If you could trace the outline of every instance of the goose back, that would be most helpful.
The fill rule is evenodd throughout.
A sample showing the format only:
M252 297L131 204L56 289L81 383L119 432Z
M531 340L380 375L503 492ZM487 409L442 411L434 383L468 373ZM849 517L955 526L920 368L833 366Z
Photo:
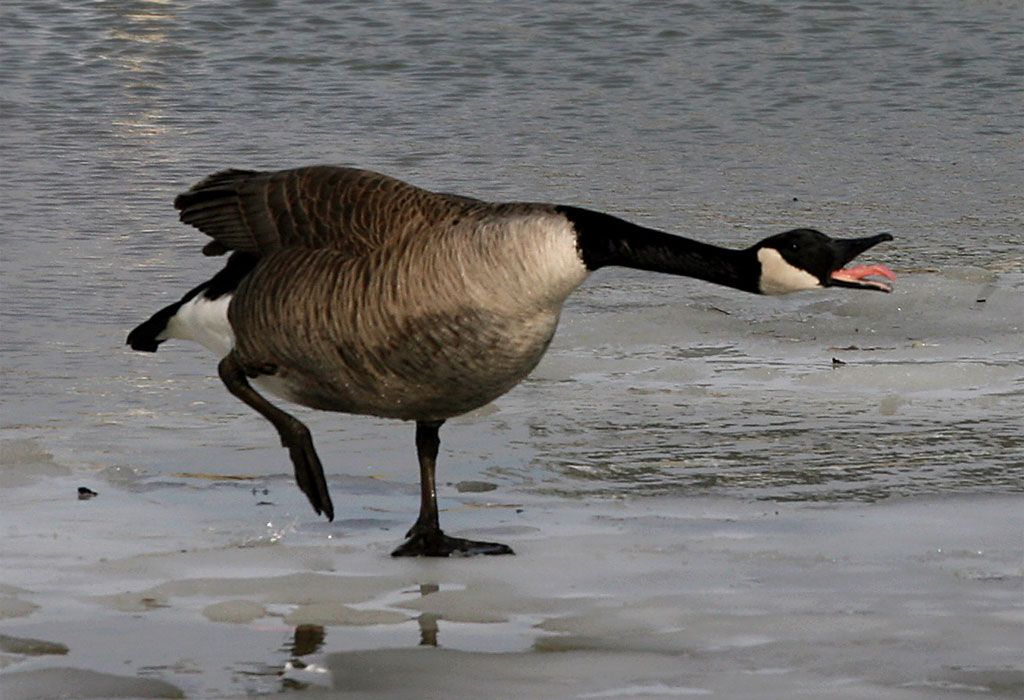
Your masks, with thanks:
M194 226L214 239L203 250L208 255L219 255L229 251L264 254L286 247L330 248L358 255L418 232L447 227L464 213L485 204L470 198L434 193L373 171L333 166L312 166L272 172L232 169L217 173L201 181L174 200L182 221Z

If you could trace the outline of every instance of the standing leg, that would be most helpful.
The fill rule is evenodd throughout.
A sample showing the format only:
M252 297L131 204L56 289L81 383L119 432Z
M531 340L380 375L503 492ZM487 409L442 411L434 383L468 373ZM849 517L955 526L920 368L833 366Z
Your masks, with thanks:
M457 553L467 556L482 554L492 555L513 553L512 549L501 543L475 541L447 536L440 530L436 496L435 472L439 443L438 431L443 421L418 421L416 429L416 445L420 468L421 490L421 504L419 517L408 533L406 542L392 552L392 556L421 556L444 557Z
M278 432L283 446L288 449L294 466L297 484L306 495L317 514L324 513L329 520L333 520L334 513L322 466L316 452L308 429L302 422L272 404L252 388L241 365L233 355L229 354L218 365L219 375L229 392L254 409L274 425Z
M417 529L435 531L440 531L438 510L436 499L436 460L439 449L439 429L444 421L436 422L417 422L415 441L417 452L420 472L421 492L421 501L419 517L416 523L405 536L411 537Z

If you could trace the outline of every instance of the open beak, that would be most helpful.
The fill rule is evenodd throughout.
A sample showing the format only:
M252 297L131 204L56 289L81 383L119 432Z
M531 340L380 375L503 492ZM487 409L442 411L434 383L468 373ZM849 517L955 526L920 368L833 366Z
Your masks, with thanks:
M845 266L863 252L880 243L893 240L891 234L881 234L870 237L851 239L837 239L832 242L837 266L830 274L830 286L834 286L865 289L872 289L888 293L893 288L889 283L869 277L881 277L895 282L896 276L887 266L881 264Z

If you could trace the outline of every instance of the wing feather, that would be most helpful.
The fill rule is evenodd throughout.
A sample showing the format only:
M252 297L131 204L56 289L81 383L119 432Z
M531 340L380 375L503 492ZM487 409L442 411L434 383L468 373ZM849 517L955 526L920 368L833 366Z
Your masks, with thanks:
M331 166L313 166L273 172L231 169L207 177L176 198L174 204L179 211L181 221L197 228L214 239L203 248L206 255L219 255L229 251L238 251L262 255L286 247L331 248L355 255L361 255L408 235L457 220L468 209L483 203L473 199L430 192L373 171Z

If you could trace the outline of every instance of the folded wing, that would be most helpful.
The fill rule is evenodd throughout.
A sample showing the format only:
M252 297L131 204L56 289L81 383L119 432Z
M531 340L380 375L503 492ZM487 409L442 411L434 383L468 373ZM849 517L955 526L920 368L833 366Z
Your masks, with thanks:
M262 255L286 247L331 248L355 255L361 255L408 235L457 220L461 213L477 204L476 200L430 192L380 174L360 169L328 166L314 166L273 172L230 169L207 177L176 198L174 204L180 212L180 220L195 227L214 239L203 248L206 255L221 255L231 250Z

